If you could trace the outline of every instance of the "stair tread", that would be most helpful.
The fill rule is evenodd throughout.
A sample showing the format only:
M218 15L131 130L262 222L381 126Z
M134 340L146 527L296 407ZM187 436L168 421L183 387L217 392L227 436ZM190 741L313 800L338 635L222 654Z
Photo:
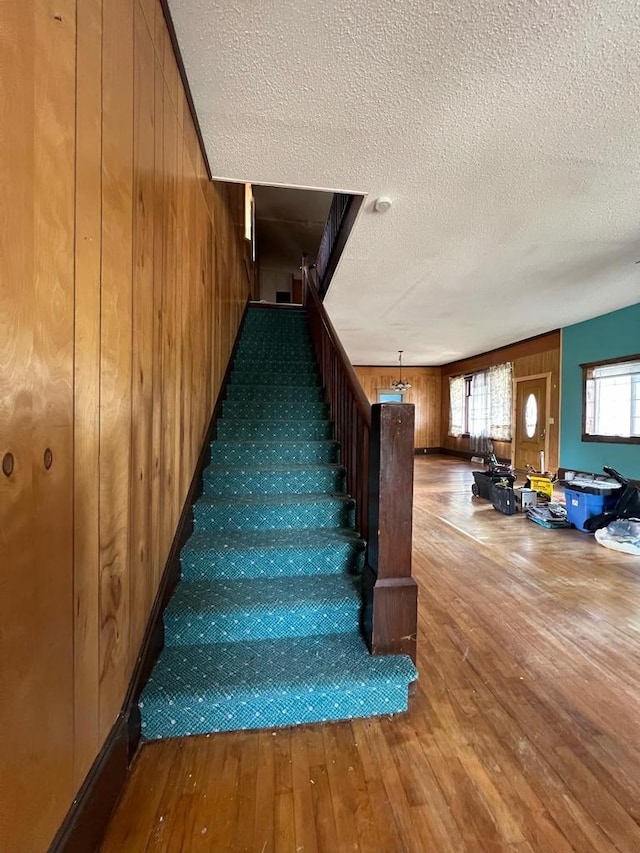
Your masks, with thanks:
M338 446L338 442L332 439L289 439L274 440L246 439L236 439L216 438L211 445L229 444L238 445L242 447L249 447L253 445L264 446L279 446L283 445L292 446L319 446L323 447L329 445L334 446Z
M259 377L259 381L250 382L243 382L239 376L232 374L228 387L230 389L259 389L266 390L272 393L276 388L299 392L303 391L308 392L314 391L323 392L324 390L318 377L313 377L313 381L290 381L290 378L284 374L279 375L280 380L286 379L287 381L275 381L273 374L266 373ZM252 377L256 377L256 374L252 374Z
M386 681L396 679L406 684L416 678L416 670L408 656L371 656L358 631L346 633L278 639L254 640L215 644L193 645L186 649L179 646L165 646L144 692L141 703L142 708L151 695L197 697L220 693L226 698L230 691L247 690L252 696L261 691L285 691L294 687L316 691L326 687L338 689L353 681L362 686L375 680Z
M257 472L274 473L278 473L291 472L295 473L308 472L318 472L331 471L337 473L342 472L346 470L344 466L338 463L303 463L292 462L288 464L284 463L260 464L255 465L246 463L226 464L215 462L207 466L204 472L217 473L228 472L237 474Z
M286 366L290 369L292 364L307 369L317 369L318 363L313 350L308 348L292 347L288 352L278 349L270 351L266 349L259 355L255 355L255 351L239 348L235 355L233 363L234 367L243 366L247 364L263 366L265 364L272 366L278 365L282 367Z
M290 612L309 607L319 608L331 605L360 602L359 579L355 576L326 574L296 578L295 582L284 577L210 581L206 580L183 581L179 583L165 612L169 618L181 618L189 613L195 618L226 612L242 611L255 613L263 612L267 618L284 609Z
M311 528L295 530L263 530L231 531L220 533L197 531L193 533L184 547L182 551L219 550L235 549L246 550L270 548L281 550L286 549L316 548L320 546L341 546L346 543L363 548L365 543L359 533L350 528Z
M321 425L325 425L331 422L329 418L273 418L251 417L239 417L228 415L224 415L220 420L222 421L243 424L252 424L257 423L271 426L276 425L289 424L298 426L302 424Z
M236 507L251 506L273 508L303 504L331 504L342 503L352 505L355 499L346 494L308 493L301 494L252 494L216 496L210 495L203 495L195 503L202 505L206 504L215 507L229 506Z

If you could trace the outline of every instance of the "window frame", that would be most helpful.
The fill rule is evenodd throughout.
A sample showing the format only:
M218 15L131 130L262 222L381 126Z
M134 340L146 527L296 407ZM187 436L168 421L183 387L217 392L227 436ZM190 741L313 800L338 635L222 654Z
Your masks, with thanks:
M378 403L383 402L397 402L404 403L404 400L406 392L400 392L392 388L376 388L376 400ZM399 401L380 401L380 395L399 395L402 399Z
M487 378L492 369L509 365L511 376L511 393L512 397L511 412L511 419L509 427L510 438L497 438L492 435L487 435L488 441L510 444L513 440L514 423L513 416L514 386L514 374L513 361L509 360L468 372L452 374L448 377L449 381L462 378L464 385L463 392L462 425L462 432L458 435L450 432L450 426L448 432L448 437L470 439L472 435L470 431L471 401L473 394L473 379L480 374L487 374ZM451 422L451 397L449 397L449 422Z
M587 413L587 381L591 378L589 374L595 368L617 364L624 364L629 362L640 361L640 353L630 355L622 356L585 363L579 365L582 370L582 441L593 443L630 444L640 444L640 435L633 436L604 435L596 433L587 433L586 427Z

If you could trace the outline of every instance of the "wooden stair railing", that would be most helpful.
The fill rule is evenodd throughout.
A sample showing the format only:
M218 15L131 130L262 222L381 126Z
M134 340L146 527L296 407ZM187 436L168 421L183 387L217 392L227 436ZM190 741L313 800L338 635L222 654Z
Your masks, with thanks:
M351 194L334 193L328 216L324 228L316 259L316 285L321 301L325 297L334 273L363 201L363 196Z
M347 468L347 489L356 501L356 527L367 542L363 589L364 601L362 628L372 654L407 654L416 661L417 605L417 586L411 574L414 437L414 405L392 403L370 405L319 296L315 274L304 255L302 264L304 300L313 341L329 401L336 439L340 443L342 464Z

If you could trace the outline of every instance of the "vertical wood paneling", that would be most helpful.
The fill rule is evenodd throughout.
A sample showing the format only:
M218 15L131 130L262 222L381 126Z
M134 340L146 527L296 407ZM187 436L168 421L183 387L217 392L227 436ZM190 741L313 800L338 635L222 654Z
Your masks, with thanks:
M99 679L99 612L95 604L99 599L99 574L95 567L99 545L99 473L100 351L100 307L102 226L101 215L102 59L102 0L91 3L81 3L77 10L76 197L76 246L75 343L74 375L75 385L74 493L75 499L74 526L74 679L75 737L74 781L78 788L91 764L99 746L98 713Z
M191 343L188 338L189 309L190 305L189 278L190 242L187 236L188 190L187 182L184 178L184 140L177 125L176 163L177 177L176 257L177 263L176 270L175 319L177 331L175 337L176 375L174 410L178 417L174 444L176 507L182 502L184 486L184 474L189 460L184 458L185 434L188 428L187 419L189 399L183 391L185 384L184 369Z
M19 853L47 848L122 706L200 448L248 294L247 276L240 264L241 234L236 222L242 187L208 183L159 0L60 0L2 5L0 129L0 264L0 461L10 451L15 459L10 476L0 473L0 746L0 849ZM43 463L46 448L54 454L49 470Z
M440 368L420 367L403 367L403 378L410 382L412 387L405 395L404 402L415 404L415 448L437 448L440 444L441 392L441 383ZM371 403L376 403L378 390L389 390L392 384L398 377L398 371L396 367L355 366L354 369L367 396Z
M163 423L162 419L164 384L163 361L163 349L164 331L167 319L163 311L164 287L164 240L165 236L163 224L166 180L163 169L164 161L164 77L157 56L154 52L154 189L153 212L154 234L153 279L153 317L154 321L153 338L154 379L152 393L153 405L152 452L153 471L151 487L151 539L153 590L157 589L164 565L162 560L164 539L162 525L162 513L164 481L162 477ZM148 23L151 35L155 35L155 16L149 12ZM151 11L159 4L154 2ZM147 1L145 8L150 7Z
M175 457L174 436L176 424L173 416L175 401L175 284L176 274L175 251L175 208L176 186L175 171L176 124L172 117L172 104L163 78L163 177L164 188L162 230L163 242L162 297L162 313L165 320L162 341L162 389L161 438L162 442L161 459L161 477L163 484L161 491L161 553L167 553L169 548L175 492L175 478L174 473Z
M0 849L18 853L46 848L66 810L73 790L73 589L72 560L73 526L73 355L75 94L76 12L74 0L3 5L0 48L2 84L0 123L0 383L0 458L13 453L13 470L0 474L0 721Z
M155 60L153 44L141 6L135 3L134 84L134 120L135 142L134 154L133 333L132 341L133 355L131 426L132 459L131 480L131 538L130 549L131 597L132 601L129 644L130 658L129 669L133 666L141 643L155 590L151 561L152 545L151 518L152 444L149 438L153 435L154 325L154 160L155 156L154 123L155 82L154 77Z
M129 563L132 335L133 147L133 4L128 0L111 0L103 6L102 239L100 436L100 687L99 716L101 737L107 735L118 713L128 680L130 599L130 568Z

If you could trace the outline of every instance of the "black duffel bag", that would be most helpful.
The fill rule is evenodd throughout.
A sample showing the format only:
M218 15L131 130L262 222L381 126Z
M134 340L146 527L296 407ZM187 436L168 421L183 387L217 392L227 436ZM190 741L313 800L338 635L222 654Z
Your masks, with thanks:
M612 521L617 519L640 518L640 487L624 477L615 469L605 466L603 471L622 485L616 505L613 509L587 519L584 524L585 529L591 532L607 526Z

